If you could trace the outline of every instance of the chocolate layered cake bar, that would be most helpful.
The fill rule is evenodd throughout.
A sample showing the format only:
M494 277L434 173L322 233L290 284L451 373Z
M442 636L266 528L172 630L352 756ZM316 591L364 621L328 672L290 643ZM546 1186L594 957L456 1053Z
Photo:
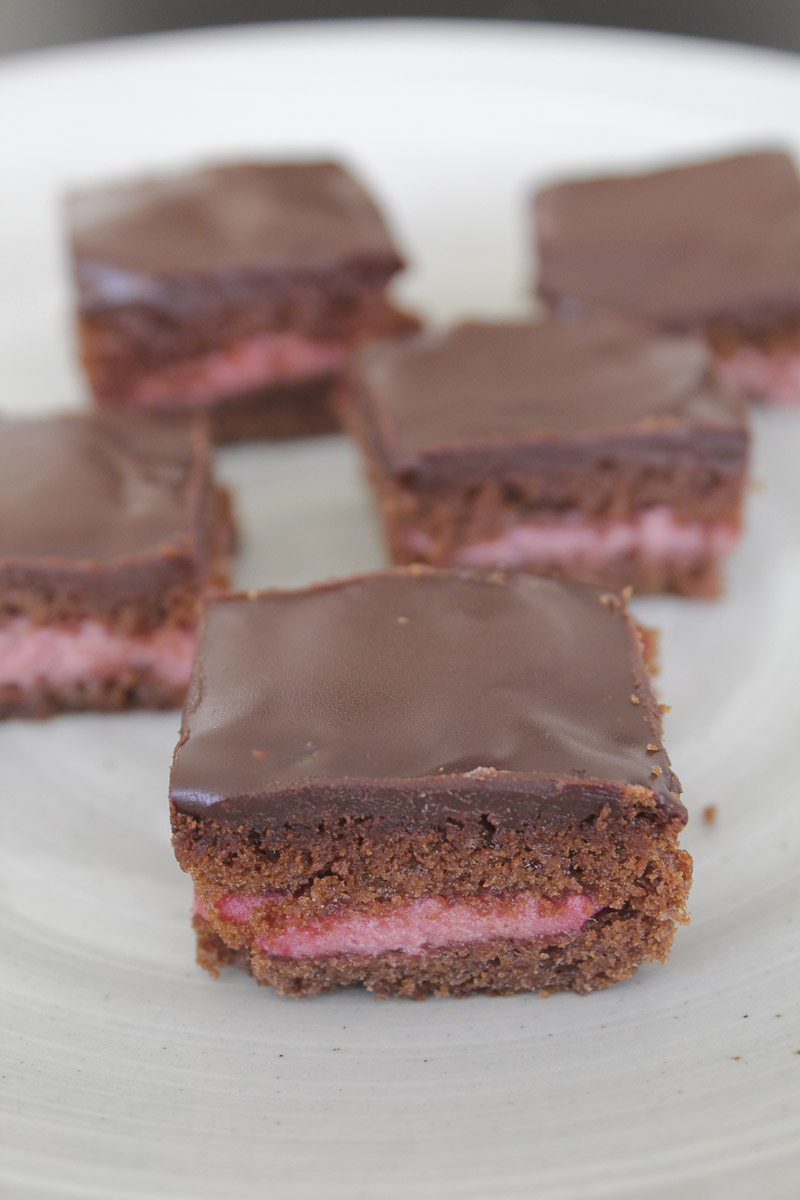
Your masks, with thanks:
M189 677L196 634L198 600L203 593L224 585L233 532L226 494L212 484L209 437L202 421L140 419L113 412L0 423L0 716L42 717L64 710L181 706Z
M397 563L421 561L436 565L514 567L619 589L711 596L719 589L718 564L738 536L748 441L743 399L717 379L709 351L699 340L652 333L614 318L596 317L579 322L466 324L443 333L423 333L371 345L360 354L342 403L349 423L363 450L379 502L391 557Z
M535 197L535 223L539 260L539 294L557 314L570 317L603 308L641 320L658 329L701 333L712 348L726 377L753 398L784 404L800 401L800 179L791 158L780 152L758 152L645 174L566 182L544 189Z
M687 817L662 741L660 711L652 696L639 633L617 595L518 573L448 572L412 567L295 591L228 595L206 605L171 783L173 841L179 864L194 877L198 961L214 975L226 964L237 964L284 995L305 996L355 983L384 995L591 991L631 975L643 961L666 958L677 922L683 922L692 862L676 841Z
M388 305L385 287L403 263L372 200L353 176L332 162L236 164L80 192L69 197L67 214L77 292L79 352L96 402L151 412L199 407L210 415L215 439L294 436L330 431L336 424L329 394L352 346L370 337L397 332L416 324Z

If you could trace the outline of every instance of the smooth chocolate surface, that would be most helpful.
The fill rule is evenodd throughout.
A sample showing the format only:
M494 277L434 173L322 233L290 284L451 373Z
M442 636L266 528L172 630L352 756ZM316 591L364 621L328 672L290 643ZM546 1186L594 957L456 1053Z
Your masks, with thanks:
M791 159L784 153L766 150L644 174L570 181L543 189L535 198L535 224L539 261L538 293L564 315L604 308L674 328L695 328L711 322L730 322L758 328L800 311L800 178Z
M355 389L371 427L375 450L391 473L431 477L449 470L448 460L457 459L467 471L474 456L484 475L493 467L549 460L566 444L573 458L583 445L609 447L621 436L644 449L665 439L709 437L722 447L726 433L733 433L732 453L741 460L745 443L744 404L716 378L709 351L699 340L652 333L612 317L599 316L578 322L464 324L442 333L430 332L366 347L358 358Z
M129 597L137 603L149 592L157 592L204 571L214 495L210 479L209 440L203 425L184 419L168 419L104 412L0 423L0 600L8 600L11 593L28 589L81 594L88 607L107 609Z
M579 820L625 801L626 789L672 814L685 812L677 798L679 788L661 744L660 723L634 631L618 600L594 589L532 577L410 568L346 580L302 591L223 596L207 604L173 772L171 796L178 811L223 822L261 825L275 820L310 821L375 815L399 827L440 822L450 813L487 812L526 817L562 811Z
M376 206L355 178L337 164L328 162L283 162L227 165L77 192L67 199L67 217L82 307L94 311L158 298L160 281L185 277L187 287L195 288L201 276L227 277L240 272L269 275L365 268L393 272L402 264Z

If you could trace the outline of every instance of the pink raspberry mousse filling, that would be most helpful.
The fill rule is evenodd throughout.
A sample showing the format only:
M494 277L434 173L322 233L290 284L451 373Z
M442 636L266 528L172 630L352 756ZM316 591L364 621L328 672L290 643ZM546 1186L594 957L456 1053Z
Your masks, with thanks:
M18 616L0 626L0 686L15 685L25 689L44 683L59 687L102 679L112 679L130 670L148 673L177 688L188 686L196 635L192 628L167 628L132 634L114 632L99 622L88 619L69 625L37 626L25 616Z
M173 405L207 403L218 398L282 382L306 379L341 371L346 364L347 352L343 345L333 342L316 341L291 332L260 334L237 341L222 349L164 367L143 376L128 393L127 402L143 407L155 407L165 404Z
M261 936L254 939L253 946L276 957L303 958L343 954L371 956L394 951L415 956L429 949L494 940L546 941L577 936L586 921L600 908L588 895L572 893L556 904L546 904L528 892L472 902L450 900L438 897L416 899L397 906L381 915L336 914L287 928L273 936ZM215 905L223 919L242 924L249 920L254 910L283 898L277 895L249 897L225 896ZM196 899L194 912L205 917L203 906Z
M780 349L769 353L752 346L740 346L731 356L717 356L717 368L724 380L731 386L754 398L762 399L779 407L788 407L800 403L800 353Z
M732 549L738 537L738 526L728 521L682 521L667 506L658 506L643 511L630 519L599 521L572 514L554 519L519 523L499 537L456 547L447 558L450 563L459 566L490 566L500 564L514 567L534 563L559 563L600 567L617 559L633 556L647 561L689 563L723 555ZM431 549L431 539L423 531L408 529L396 534L399 545L425 556Z

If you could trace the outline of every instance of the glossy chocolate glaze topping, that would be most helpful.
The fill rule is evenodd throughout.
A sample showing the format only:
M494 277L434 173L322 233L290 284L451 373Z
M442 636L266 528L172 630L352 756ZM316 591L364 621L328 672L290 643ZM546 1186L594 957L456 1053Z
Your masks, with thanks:
M266 823L365 813L396 824L435 823L446 812L488 807L529 816L535 809L564 810L579 817L598 812L604 803L623 803L626 787L637 787L671 815L684 814L660 735L660 722L632 626L617 599L590 588L531 577L411 568L355 578L303 591L226 596L208 603L173 769L171 796L179 811L224 822Z
M109 412L47 419L11 421L0 426L0 559L56 558L105 564L131 554L154 553L166 544L179 547L189 540L192 509L191 476L197 453L186 424L149 421Z
M109 412L0 423L0 601L8 589L32 587L78 589L102 609L126 596L175 583L186 569L201 570L204 550L204 515L211 492L208 437L202 428L185 420L152 419Z
M159 280L184 276L189 280L208 274L313 272L352 268L398 269L402 264L377 208L358 182L340 166L326 162L250 163L216 167L78 192L67 198L67 218L82 305L97 308L147 300L157 293Z
M654 334L615 318L599 316L576 322L464 324L444 333L430 332L368 346L359 356L356 385L370 418L379 451L389 469L402 473L446 452L508 448L513 455L526 446L547 446L556 439L596 439L617 434L650 436L661 431L743 428L744 406L715 376L709 351L698 339Z
M567 182L544 189L535 199L535 225L539 258L539 294L567 315L600 307L675 328L691 328L715 321L761 326L800 311L800 178L790 157L770 150L644 174Z

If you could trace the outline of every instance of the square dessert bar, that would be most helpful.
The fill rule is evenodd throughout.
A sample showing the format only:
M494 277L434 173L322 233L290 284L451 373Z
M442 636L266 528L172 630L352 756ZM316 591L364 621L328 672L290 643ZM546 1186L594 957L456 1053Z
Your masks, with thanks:
M645 960L666 958L677 920L682 922L692 863L676 842L687 817L662 741L660 711L652 697L640 636L617 595L517 573L440 572L417 566L295 591L228 595L206 605L171 783L173 841L178 862L194 879L198 961L212 973L233 962L284 994L304 996L359 982L380 995L510 993L524 990L588 992L629 976Z
M145 418L112 412L0 423L0 716L42 717L63 710L180 706L191 670L199 598L206 590L224 585L233 532L226 494L212 484L209 434L203 422Z
M656 328L702 333L709 342L726 376L751 396L782 404L800 401L800 178L793 162L785 153L764 151L643 174L565 182L542 190L535 198L535 223L539 260L539 294L557 314L568 316L605 308L649 323Z
M215 440L313 434L337 427L329 395L353 345L367 338L401 331L416 324L390 307L383 292L403 263L373 202L355 178L333 162L283 162L228 165L79 192L68 198L67 217L77 291L79 351L97 403L146 410L203 409L210 414Z
M577 322L466 324L443 333L422 333L375 344L361 352L342 404L363 450L380 505L391 556L395 562L423 561L435 565L516 567L619 589L707 596L719 590L718 562L738 536L748 440L743 400L716 378L709 352L699 340L652 333L608 316Z

